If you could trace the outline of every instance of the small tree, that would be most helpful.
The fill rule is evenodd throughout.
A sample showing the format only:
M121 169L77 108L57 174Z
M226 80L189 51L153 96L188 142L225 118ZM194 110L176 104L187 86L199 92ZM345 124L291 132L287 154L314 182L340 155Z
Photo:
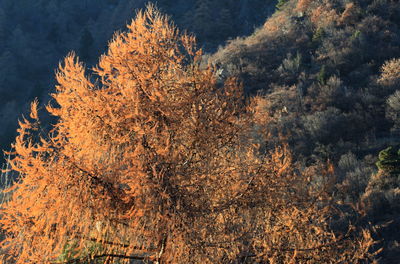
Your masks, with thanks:
M384 171L391 174L396 174L400 173L400 150L396 151L393 147L389 147L385 149L381 151L380 151L378 156L379 160L376 164L379 169L379 170Z
M396 58L387 61L382 65L381 70L381 74L377 82L387 88L391 88L393 90L399 87L400 81L400 59Z
M12 167L21 176L14 188L13 198L2 211L1 227L7 232L7 238L2 242L6 261L14 260L18 263L65 263L87 259L104 259L105 263L143 259L173 263L223 263L248 259L273 263L294 262L356 262L370 257L368 250L373 243L367 231L361 238L350 232L344 236L339 236L329 229L327 220L330 211L322 190L312 187L312 175L299 175L294 172L289 153L282 147L263 155L249 137L253 129L253 106L245 104L240 85L233 79L229 79L219 88L213 68L200 68L201 50L195 50L193 37L181 33L162 15L150 5L145 12L140 12L128 27L129 31L115 35L107 54L102 56L98 66L94 69L97 79L88 77L83 66L73 54L68 55L57 74L57 92L52 95L56 104L46 109L59 119L50 134L35 141L33 132L38 129L37 101L32 104L31 122L25 119L20 123L19 135L14 144Z

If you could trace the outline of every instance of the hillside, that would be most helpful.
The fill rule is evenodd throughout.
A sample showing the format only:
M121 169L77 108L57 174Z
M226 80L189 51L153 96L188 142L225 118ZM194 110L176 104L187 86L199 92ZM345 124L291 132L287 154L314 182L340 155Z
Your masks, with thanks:
M287 109L280 123L284 130L292 130L291 138L298 138L297 145L299 153L309 155L313 153L318 144L325 146L335 144L335 150L326 153L329 158L337 160L341 155L351 150L363 154L370 150L379 149L388 141L394 141L398 138L397 125L399 121L393 111L396 107L395 102L395 91L399 88L397 70L399 66L400 44L399 17L400 7L397 2L385 1L357 1L349 3L345 1L309 1L303 0L284 3L278 11L259 29L249 37L236 39L212 56L211 62L221 66L225 75L236 74L240 75L245 84L246 89L250 94L264 93L271 102L268 111L279 115L283 108ZM390 104L386 100L391 97Z
M134 16L132 12L146 5L144 1L125 0L45 1L6 0L0 3L0 65L0 92L1 144L8 147L14 136L7 171L0 177L16 180L12 189L1 192L1 236L0 263L128 263L133 260L175 263L370 263L388 264L400 262L400 82L400 3L396 0L282 0L276 1L224 0L158 1L159 9L150 4ZM25 113L23 117L16 134L16 119ZM55 77L53 72L62 56Z
M1 0L0 5L0 118L2 124L0 131L0 149L9 151L10 145L16 135L17 119L21 119L21 114L27 112L30 103L36 96L44 104L50 99L48 95L55 85L54 70L63 57L73 49L89 66L95 64L98 56L104 52L115 31L121 30L132 18L139 8L143 8L148 1L142 0L71 0L67 1L55 0ZM183 30L187 30L196 34L200 40L198 44L209 51L214 50L227 39L249 34L265 20L274 10L275 1L247 0L235 1L229 0L221 1L199 0L182 1L160 0L157 5L164 12L172 16L175 22Z
M269 128L279 124L279 118L267 111L270 100L262 95L250 96L236 77L217 77L221 70L212 66L204 67L203 51L197 48L195 38L180 31L151 4L135 17L124 32L116 33L96 66L89 70L74 53L68 54L56 73L57 84L50 103L45 110L57 120L48 134L42 124L42 113L37 100L32 101L30 115L21 121L9 162L11 170L4 172L18 175L11 188L1 192L8 201L2 202L0 224L2 234L0 263L128 263L132 260L152 261L156 263L362 263L375 261L381 245L375 237L377 228L366 221L364 211L373 209L373 205L349 203L346 196L355 194L336 182L334 163L322 158L320 163L303 163L291 149L284 130L278 134L270 133ZM398 171L397 152L388 149L379 155L379 174L367 184L371 194L384 189L380 179L392 180ZM366 193L362 198L367 202L372 196ZM344 161L345 166L352 163Z
M377 235L397 253L387 253L398 261L399 247L395 246L400 236L394 228L399 224L399 213L397 205L400 182L395 176L376 174L377 152L389 146L398 146L400 138L399 130L400 48L400 5L398 1L322 1L300 0L298 1L280 1L278 11L250 36L233 40L210 57L211 62L219 67L222 79L230 75L239 75L249 96L260 93L266 100L259 106L262 112L273 116L273 121L262 128L268 133L276 135L282 134L288 139L298 161L306 167L319 162L333 162L336 169L335 181L338 187L346 189L345 193L336 193L337 198L358 203L367 202L374 204L374 212L370 212L369 219L376 222L395 221ZM394 259L389 259L387 263L393 263Z

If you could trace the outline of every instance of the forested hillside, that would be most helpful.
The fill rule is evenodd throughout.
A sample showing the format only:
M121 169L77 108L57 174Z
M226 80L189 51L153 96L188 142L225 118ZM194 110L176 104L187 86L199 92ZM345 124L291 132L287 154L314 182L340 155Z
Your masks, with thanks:
M0 128L0 149L9 150L11 141L15 138L18 118L27 111L30 101L37 97L43 102L49 101L48 95L54 86L54 70L62 58L69 52L73 50L89 65L95 64L98 56L103 53L114 32L121 29L131 20L138 8L143 8L147 0L39 0L35 1L27 0L1 0L0 6L0 117L2 124ZM215 50L217 46L223 44L227 39L249 34L257 27L261 25L270 14L274 11L275 1L247 0L236 1L188 0L174 1L162 0L157 2L159 8L171 16L181 29L193 32L198 36L199 44L209 51Z
M305 156L313 155L339 161L340 156L351 151L360 155L372 153L386 144L398 141L399 134L398 129L399 121L396 114L398 95L395 91L399 88L398 75L400 48L400 5L395 1L321 1L301 0L280 3L280 8L264 25L249 37L234 40L214 54L210 61L220 66L222 75L240 75L245 84L245 89L251 94L261 93L265 95L269 102L266 111L277 117L276 124L286 133L290 133L290 139L298 154Z
M7 147L15 135L17 118L31 110L20 123L6 175L14 174L18 180L10 190L0 196L11 200L3 203L0 224L4 234L0 259L5 263L128 263L133 260L163 263L400 263L400 71L400 3L396 0L344 0L214 1L210 0L176 1L161 0L135 15L135 10L147 6L145 1L112 0L96 1L17 1L5 0L0 3L0 64L0 109L2 144ZM196 39L184 31L194 32Z
M394 221L381 231L387 248L393 247L392 259L386 263L393 263L399 261L400 250L397 243L400 237L395 228L400 223L398 203L400 183L397 172L393 172L398 165L396 152L400 141L399 127L400 93L400 5L398 1L324 1L300 0L298 1L279 1L279 10L250 36L234 40L213 55L210 61L219 67L220 78L231 75L239 75L244 82L244 87L250 95L259 94L265 99L260 104L260 111L271 117L271 121L261 129L276 136L282 133L287 139L297 160L306 167L319 162L331 161L336 169L334 181L338 189L335 193L336 198L356 203L363 202L368 204L370 221ZM380 166L381 170L376 174L377 152L394 145L381 154L378 158L391 168Z

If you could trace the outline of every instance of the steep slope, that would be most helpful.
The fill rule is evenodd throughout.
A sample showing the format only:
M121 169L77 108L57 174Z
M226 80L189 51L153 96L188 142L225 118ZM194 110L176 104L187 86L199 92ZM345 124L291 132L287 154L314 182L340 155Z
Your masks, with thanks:
M231 75L240 75L249 96L262 93L264 100L260 105L260 113L267 113L274 116L273 122L261 128L267 133L286 136L299 162L306 167L319 162L331 162L336 169L334 183L337 189L333 194L344 202L353 202L366 209L366 220L377 225L377 237L383 241L382 263L394 263L400 249L396 241L400 241L400 235L395 228L398 223L400 212L398 205L400 183L398 173L388 173L382 170L376 173L377 168L374 164L380 150L392 145L399 145L400 75L400 5L398 1L381 1L292 0L279 2L280 9L249 37L236 39L217 51L210 59L218 68L222 78Z
M394 116L385 115L389 106L385 101L400 87L397 81L399 69L398 61L387 61L400 56L400 6L397 2L387 1L357 1L350 3L343 1L317 1L302 0L287 2L259 29L251 37L235 39L212 56L211 61L222 68L225 75L240 74L249 93L261 92L271 99L269 111L281 116L280 121L284 129L286 123L296 123L307 136L302 138L325 145L352 143L349 147L343 146L343 150L336 150L333 157L351 150L362 152L375 146L379 149L383 140L391 140L398 136L396 131L391 129L396 121ZM316 145L307 141L308 146L301 149L300 153L311 154Z

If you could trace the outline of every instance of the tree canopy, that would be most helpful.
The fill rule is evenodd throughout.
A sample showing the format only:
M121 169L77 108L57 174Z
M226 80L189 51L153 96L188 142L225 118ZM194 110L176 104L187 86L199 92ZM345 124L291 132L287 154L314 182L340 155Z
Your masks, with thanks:
M151 4L128 25L128 31L115 34L107 50L90 76L73 52L67 56L56 74L57 81L56 92L52 95L54 102L45 109L59 120L47 136L40 128L38 102L32 102L30 118L20 122L19 134L13 146L12 169L19 173L19 179L10 190L13 199L2 207L1 228L5 230L6 238L1 244L3 263L63 263L82 262L95 259L105 263L127 262L132 259L145 259L165 263L225 263L246 261L272 263L317 263L358 262L374 259L371 247L375 244L368 230L358 230L349 224L342 230L333 228L332 216L340 209L328 195L330 168L318 167L312 172L303 172L292 162L291 155L283 143L265 149L260 147L259 140L268 141L268 133L259 129L268 119L259 110L264 98L256 97L250 100L244 97L241 84L234 78L229 78L221 85L217 80L215 67L201 65L202 51L196 48L194 37L181 32Z

